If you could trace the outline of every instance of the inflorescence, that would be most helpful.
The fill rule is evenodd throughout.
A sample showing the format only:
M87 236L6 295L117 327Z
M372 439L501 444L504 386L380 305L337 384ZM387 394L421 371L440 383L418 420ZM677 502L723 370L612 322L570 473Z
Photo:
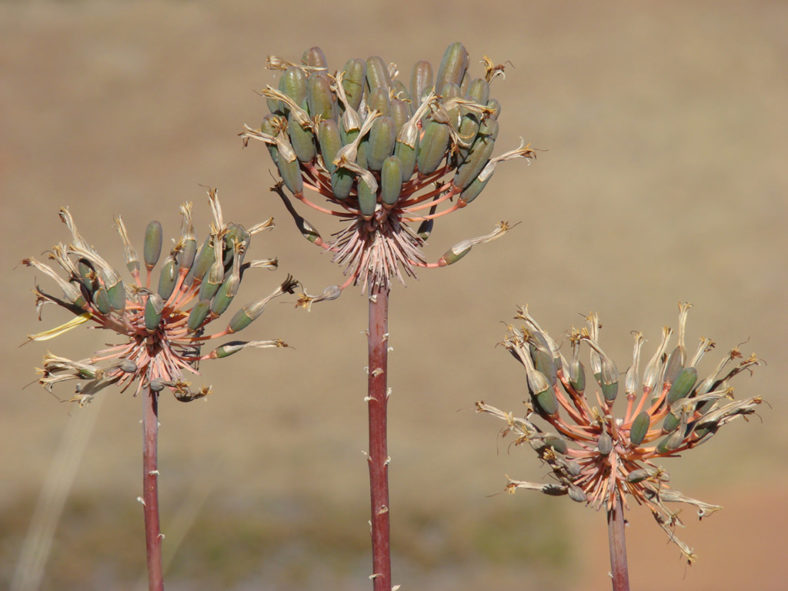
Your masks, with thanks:
M37 285L34 290L39 315L44 304L54 303L72 312L76 317L58 327L28 337L32 341L46 341L90 321L94 327L111 330L124 339L121 343L96 352L89 358L75 361L51 354L45 355L39 383L51 392L56 383L78 380L73 401L86 405L98 391L115 383L124 391L136 382L135 395L144 386L157 393L168 387L179 401L191 401L210 393L210 386L192 389L184 374L198 375L200 361L226 357L246 348L287 347L282 340L230 341L204 354L201 348L216 339L237 333L259 317L270 300L285 293L293 293L297 284L289 275L277 289L265 297L244 306L234 314L224 329L212 334L206 334L206 326L224 314L238 291L244 273L251 268L276 269L277 259L244 260L252 235L273 228L273 218L247 229L236 223L225 224L216 190L208 192L214 221L199 250L191 218L191 202L181 205L182 223L180 236L161 265L157 285L152 287L152 271L159 261L162 248L162 225L157 221L150 222L145 231L143 260L145 268L143 280L138 254L130 242L123 220L119 216L114 219L124 247L125 262L133 280L131 284L122 282L120 275L80 234L68 209L60 209L60 217L71 233L72 243L54 245L46 254L66 276L36 258L26 258L23 263L51 277L63 291L60 297L44 292Z
M572 351L571 360L566 360L557 344L529 313L526 307L519 309L515 318L525 323L520 329L510 325L503 345L525 368L530 398L524 418L520 418L482 402L477 403L477 410L494 415L507 423L504 434L511 432L517 436L516 444L528 443L551 469L555 482L544 484L510 480L506 490L529 489L552 495L565 495L596 508L612 510L618 494L626 503L626 495L649 507L657 522L690 562L694 559L693 551L674 535L673 528L681 523L677 514L666 507L665 502L680 502L695 505L701 518L721 508L686 496L670 487L668 473L654 462L661 458L674 457L707 441L724 425L737 418L752 414L763 400L759 397L734 401L731 380L740 373L751 370L762 362L754 354L745 358L737 348L731 350L706 377L700 378L697 367L703 356L716 345L710 339L703 337L691 357L685 347L685 326L690 305L682 301L679 306L678 344L669 352L670 327L663 328L661 343L641 374L640 358L644 337L636 331L632 363L624 375L625 409L622 416L616 417L613 409L619 390L620 375L613 360L605 354L599 343L600 322L596 314L588 314L586 327L580 331L572 329L569 335ZM584 364L580 360L580 348L585 345L589 348L592 373L598 388L592 396L587 390ZM538 415L555 430L541 428L533 419Z
M268 86L262 92L270 111L258 129L247 126L241 134L246 145L251 138L266 144L282 180L272 189L279 194L304 237L332 254L334 261L344 266L348 279L340 286L330 286L319 297L303 296L305 308L315 301L336 298L347 285L361 283L362 289L371 293L389 287L391 277L413 276L417 267L441 267L458 261L476 244L492 241L510 229L503 221L489 234L457 243L435 263L427 263L420 249L432 230L435 219L465 207L478 197L500 162L515 158L534 158L534 151L525 145L496 157L491 156L499 128L500 103L490 96L490 82L504 71L486 57L484 76L472 79L468 72L469 55L461 43L454 43L447 48L436 77L428 61L417 62L411 75L409 88L399 79L397 66L377 57L348 59L342 70L330 73L323 51L315 46L305 52L299 65L271 56L267 67L282 71L278 89ZM284 187L298 200L317 211L342 219L347 225L329 240L324 240L318 231L296 212ZM303 194L306 187L327 199L328 207L312 201Z

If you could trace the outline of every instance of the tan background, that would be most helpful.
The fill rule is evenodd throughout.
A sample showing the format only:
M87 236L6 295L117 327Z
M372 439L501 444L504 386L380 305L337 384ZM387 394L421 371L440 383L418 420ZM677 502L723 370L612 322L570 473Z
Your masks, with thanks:
M391 429L394 580L405 588L462 591L481 588L606 589L604 516L561 499L499 494L505 475L538 481L545 473L529 453L496 440L497 423L472 411L477 398L515 410L524 396L524 373L496 344L516 304L525 303L556 337L588 311L598 310L604 324L602 339L623 370L629 364L631 329L642 329L654 347L662 324L676 325L676 301L692 301L688 338L711 335L722 352L740 342L769 362L754 377L738 380L738 396L761 394L771 403L757 419L728 426L711 444L667 465L678 490L727 507L700 525L688 509L683 537L699 554L699 563L688 570L643 509L633 511L629 548L634 589L777 589L788 574L785 560L788 435L785 404L787 125L788 4L777 2L461 2L291 2L23 3L0 3L0 173L2 208L2 389L0 405L0 588L11 576L32 508L70 415L79 413L29 383L46 349L78 359L101 345L108 336L81 330L51 343L18 347L26 335L66 319L50 308L38 324L30 291L34 277L18 261L68 237L57 217L58 206L69 204L84 234L119 267L123 263L111 216L121 212L137 241L148 219L160 219L170 237L177 232L179 202L193 199L200 236L210 218L201 183L219 186L227 218L249 225L274 214L280 227L251 245L256 256L280 256L280 272L249 275L240 300L268 292L290 270L314 291L340 279L340 270L296 233L279 201L268 192L271 164L261 145L244 150L236 134L243 122L258 123L266 107L253 90L275 79L262 66L270 53L297 60L307 46L321 44L334 69L350 57L378 54L398 63L404 77L418 58L438 61L447 43L462 39L475 62L483 55L514 64L492 90L503 106L500 152L524 138L543 150L535 164L507 163L474 205L438 223L427 252L434 261L453 242L486 232L500 219L523 222L506 239L478 248L454 268L427 272L392 294ZM165 532L177 514L190 526L169 568L169 589L367 589L368 581L365 439L365 299L350 289L340 300L305 313L276 304L249 331L252 338L284 337L295 349L244 354L204 367L204 379L217 389L207 401L184 405L166 398L161 405L161 499ZM144 569L139 488L139 402L108 390L56 536L43 589L132 589ZM328 234L326 221L308 213L309 220Z

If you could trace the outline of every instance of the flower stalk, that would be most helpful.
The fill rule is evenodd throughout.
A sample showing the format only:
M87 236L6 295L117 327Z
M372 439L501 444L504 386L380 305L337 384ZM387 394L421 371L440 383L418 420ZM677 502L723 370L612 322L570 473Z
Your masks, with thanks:
M153 391L149 386L143 389L141 398L143 406L143 492L142 500L144 516L149 591L163 591L162 546L162 540L163 536L160 529L158 494L158 469L157 454L158 432L158 393Z

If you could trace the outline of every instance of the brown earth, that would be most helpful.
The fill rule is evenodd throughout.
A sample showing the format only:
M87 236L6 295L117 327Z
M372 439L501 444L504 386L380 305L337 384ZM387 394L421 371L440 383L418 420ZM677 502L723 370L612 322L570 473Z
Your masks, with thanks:
M274 214L279 228L252 245L256 257L279 256L281 270L244 281L245 297L268 292L289 270L314 291L339 280L340 270L296 233L279 201L269 193L271 163L260 145L243 150L236 135L243 122L258 123L266 107L254 91L275 79L263 66L269 53L296 60L309 45L321 45L335 68L351 57L378 53L408 71L423 56L437 62L448 42L461 39L474 57L512 63L493 91L502 104L500 151L515 145L521 136L540 149L537 162L502 164L482 199L437 225L426 254L433 260L454 242L487 232L500 219L523 222L508 237L476 250L455 267L425 273L392 293L391 436L395 579L405 589L608 588L603 516L562 500L499 494L505 475L536 480L545 472L523 451L496 440L498 425L472 411L478 398L514 410L524 396L524 374L496 345L516 305L525 303L554 335L581 321L578 314L598 310L608 351L626 368L632 328L644 331L652 348L664 323L675 327L676 300L692 301L688 339L711 335L722 352L741 342L746 354L755 349L769 364L738 382L738 396L762 394L770 403L758 419L729 426L713 443L668 466L678 489L727 508L680 535L698 550L699 563L688 570L643 509L634 512L629 540L633 589L780 589L788 573L785 557L788 433L780 368L786 366L787 204L788 4L777 2L539 2L260 3L242 2L0 2L0 197L2 201L3 387L0 397L0 588L10 580L34 503L68 422L78 413L29 383L46 350L78 358L101 346L106 336L86 331L19 348L27 335L66 320L49 308L38 324L30 291L35 279L18 261L67 238L56 209L68 204L88 239L120 266L122 256L111 218L120 212L136 236L154 216L174 235L181 201L194 200L198 229L210 219L202 184L219 186L227 217L248 225ZM171 564L168 589L365 589L367 572L364 361L365 300L352 291L305 314L285 304L270 307L253 338L283 337L294 349L239 355L203 369L217 394L188 406L164 399L160 450L164 528L177 514L188 526ZM138 497L139 448L138 401L107 392L54 541L42 589L132 589L144 567ZM317 215L308 218L326 233L331 230Z

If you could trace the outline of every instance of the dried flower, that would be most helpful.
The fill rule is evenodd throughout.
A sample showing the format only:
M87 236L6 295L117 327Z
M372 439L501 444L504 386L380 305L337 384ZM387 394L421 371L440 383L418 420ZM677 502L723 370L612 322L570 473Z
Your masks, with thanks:
M76 316L61 326L27 337L35 341L46 341L85 323L114 332L123 339L121 343L96 352L91 357L77 361L49 354L44 357L39 383L51 392L56 383L77 380L73 401L86 405L99 390L116 383L123 392L136 382L135 395L145 385L155 392L168 388L178 400L188 401L203 397L210 392L210 386L193 389L183 375L197 375L200 361L226 357L245 348L287 347L281 340L227 342L204 354L202 348L215 339L239 332L259 316L268 301L285 293L293 293L296 283L290 276L271 294L241 308L230 320L224 329L212 334L205 333L208 324L218 319L227 309L237 292L245 271L253 267L276 269L276 260L243 261L253 235L273 227L273 218L247 229L237 223L225 224L216 190L210 189L209 196L213 217L209 235L199 249L192 225L190 202L180 206L183 221L180 236L161 265L157 285L152 287L152 273L160 258L162 247L162 226L157 220L148 224L144 239L143 260L145 268L143 281L138 254L128 237L125 225L119 216L115 221L123 244L125 262L133 280L131 285L123 282L118 272L80 236L68 208L60 209L60 217L72 235L71 244L56 244L46 253L66 277L49 265L30 257L22 262L40 271L56 282L63 293L59 297L43 291L37 286L34 290L39 311L45 303L56 303Z
M251 139L265 143L282 179L272 190L281 197L304 237L333 254L333 260L344 266L349 279L326 295L301 297L304 308L317 301L336 298L347 285L361 283L362 289L370 293L389 288L391 277L414 276L416 267L442 267L458 261L476 244L488 242L503 235L510 227L503 221L489 234L457 244L434 263L427 263L420 248L432 230L435 219L465 207L477 197L490 180L498 163L515 158L534 159L535 152L523 143L516 149L493 158L492 152L498 132L499 102L489 97L491 80L503 74L503 68L484 57L485 75L472 80L468 72L469 55L460 42L448 46L436 77L428 61L419 61L412 72L409 88L399 78L396 64L387 64L379 57L349 59L341 71L330 73L323 51L315 46L304 53L301 65L270 56L267 67L282 71L278 89L268 86L262 92L270 111L258 129L247 126L241 134L245 144ZM324 240L318 231L295 210L284 188L296 199L318 211L341 219L347 225L329 240ZM326 198L328 207L312 201L303 194L306 187Z
M510 480L507 490L530 489L553 495L567 495L575 501L612 511L618 496L634 498L637 503L648 506L657 522L691 563L694 558L693 550L675 536L673 528L681 523L677 514L664 504L678 502L695 505L701 518L721 508L686 496L670 487L668 474L655 462L661 458L674 457L707 441L724 425L737 418L753 414L762 400L760 396L734 401L731 380L741 372L750 371L762 362L754 354L745 358L737 348L731 350L708 376L700 379L697 367L702 357L715 346L709 338L702 338L691 356L685 346L685 326L690 305L683 301L680 305L678 343L668 354L668 344L673 331L665 326L659 347L640 374L640 355L644 339L641 333L635 332L632 364L623 377L626 406L621 417L613 415L622 377L599 343L599 321L596 314L588 314L586 327L579 331L572 329L569 336L572 349L571 359L566 360L555 341L537 323L525 307L519 309L516 318L525 322L521 328L510 326L503 345L525 368L530 397L525 416L520 418L482 402L477 403L477 410L494 415L508 424L503 433L513 432L518 438L515 444L528 443L551 469L555 482L544 484ZM578 357L583 344L589 348L592 373L599 388L593 396L587 394L584 365ZM540 426L534 421L536 414L556 431Z

